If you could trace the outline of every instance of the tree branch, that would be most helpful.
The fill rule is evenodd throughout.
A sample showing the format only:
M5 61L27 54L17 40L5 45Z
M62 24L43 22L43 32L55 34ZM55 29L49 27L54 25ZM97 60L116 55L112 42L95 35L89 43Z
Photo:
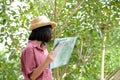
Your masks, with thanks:
M105 46L106 39L106 32L104 36L103 36L102 49L103 47L101 55L102 56L101 65L101 79L99 80L104 80L104 69L105 57L105 53L106 47L105 49L106 45Z
M50 1L52 0L48 0L48 1L50 4L51 9L54 11L54 6L52 2Z
M59 17L61 12L62 11L64 6L65 6L66 0L64 0L64 1L61 8L60 9L59 11L58 9L58 13L57 17Z
M83 4L84 0L80 3L77 3L79 4L75 7L76 8L71 11L72 12L69 17L68 17L64 23L64 26L67 26L67 24L69 20L78 10L82 4ZM61 33L61 32L57 35L59 36ZM63 28L63 26L61 29L62 32ZM65 28L66 27L64 27L64 28Z

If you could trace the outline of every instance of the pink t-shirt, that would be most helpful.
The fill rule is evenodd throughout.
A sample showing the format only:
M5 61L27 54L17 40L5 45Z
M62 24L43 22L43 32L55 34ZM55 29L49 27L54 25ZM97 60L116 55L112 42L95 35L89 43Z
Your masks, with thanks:
M24 77L24 80L30 80L29 75L30 74L34 71L33 70L43 63L46 58L48 54L48 52L45 46L46 45L42 45L41 47L36 43L35 42L30 40L25 48L22 52L21 59L21 70ZM50 68L49 70L49 65L36 80L52 80L52 74Z

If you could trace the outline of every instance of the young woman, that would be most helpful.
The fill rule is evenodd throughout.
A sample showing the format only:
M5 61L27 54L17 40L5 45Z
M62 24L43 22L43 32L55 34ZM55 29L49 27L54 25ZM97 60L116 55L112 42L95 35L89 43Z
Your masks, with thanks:
M55 55L54 51L51 51L49 54L48 52L45 45L46 43L50 42L50 41L52 37L52 29L56 28L56 24L55 22L51 22L46 16L41 16L39 17L38 17L32 20L30 27L31 32L32 31L29 37L29 39L28 43L22 52L21 59L21 67L22 73L24 77L24 80L52 80L52 74L50 69L49 68L49 64L55 59Z

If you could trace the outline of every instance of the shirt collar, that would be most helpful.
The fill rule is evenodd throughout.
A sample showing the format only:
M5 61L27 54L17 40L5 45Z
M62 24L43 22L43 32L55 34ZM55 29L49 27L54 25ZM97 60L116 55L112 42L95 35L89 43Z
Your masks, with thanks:
M29 44L32 46L41 50L45 50L46 48L44 44L43 43L40 47L39 44L35 43L33 40L29 40L28 43Z

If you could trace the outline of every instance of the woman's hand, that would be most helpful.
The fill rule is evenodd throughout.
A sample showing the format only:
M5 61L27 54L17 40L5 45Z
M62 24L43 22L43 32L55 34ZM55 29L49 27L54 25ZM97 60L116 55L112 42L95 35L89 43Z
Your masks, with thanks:
M56 56L54 52L55 51L51 51L47 56L46 60L40 65L35 69L34 70L30 75L30 79L32 80L36 80L37 77L42 74L42 73L46 67L48 67L49 64L54 60Z
M46 59L48 63L50 63L55 59L56 55L54 52L55 51L51 51L48 55Z

